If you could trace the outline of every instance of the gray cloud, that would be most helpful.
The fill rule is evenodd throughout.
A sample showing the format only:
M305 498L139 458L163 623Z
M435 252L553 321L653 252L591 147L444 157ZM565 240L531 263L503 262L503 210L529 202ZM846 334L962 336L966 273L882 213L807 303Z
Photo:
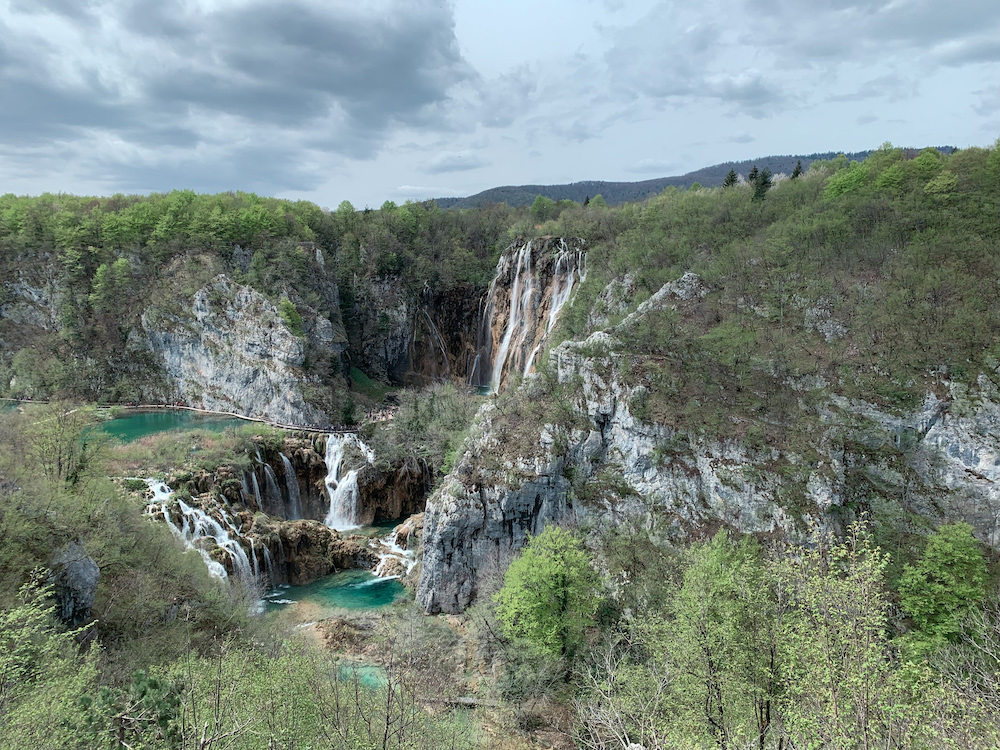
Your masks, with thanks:
M471 150L458 152L443 152L430 159L423 168L426 173L435 174L464 171L482 168L492 164Z
M979 103L973 107L979 115L990 116L1000 112L1000 86L994 85L985 89L974 92L980 97Z
M115 32L89 39L86 50L61 49L56 56L42 34L0 33L0 100L17 105L0 108L0 147L20 147L97 132L138 149L183 149L164 167L165 154L152 154L144 161L153 181L189 175L200 187L209 188L214 173L217 186L239 184L240 169L246 169L245 181L259 181L262 171L275 181L268 189L303 189L314 182L307 169L296 166L308 148L347 158L370 158L396 129L437 127L447 118L452 87L477 76L459 52L450 5L433 0L388 0L372 5L314 0L288 0L279 4L257 0L210 9L191 2L140 0L121 6L101 6L101 13L134 35L123 38ZM68 0L19 1L12 8L17 13L52 12L77 19L88 11L87 4ZM139 185L138 169L111 161L106 164L109 178ZM291 160L292 164L272 168L261 166L263 157ZM244 151L227 153L227 144L236 142ZM284 147L276 152L269 143L283 140Z
M871 124L880 120L877 116L870 114L865 114L867 115L862 115L856 118L856 124L860 126Z
M870 99L884 99L891 102L895 102L915 93L916 84L905 80L897 74L891 74L867 81L855 90L851 92L841 93L830 95L826 100L830 102L852 102Z

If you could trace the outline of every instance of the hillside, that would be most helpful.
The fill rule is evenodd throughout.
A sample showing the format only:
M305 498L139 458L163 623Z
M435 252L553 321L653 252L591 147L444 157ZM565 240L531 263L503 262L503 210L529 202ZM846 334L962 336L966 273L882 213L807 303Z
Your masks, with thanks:
M528 185L495 187L464 198L439 198L434 201L442 208L471 208L491 203L505 203L511 206L528 206L539 195L555 200L570 200L581 203L586 199L601 195L609 205L643 201L658 194L668 187L688 188L696 182L704 187L720 187L730 169L746 176L755 165L760 169L769 168L773 174L790 174L799 161L806 170L814 161L831 160L841 152L832 152L792 155L766 156L750 160L720 163L681 175L633 182L585 181L560 185ZM861 161L868 157L870 150L845 154L850 161ZM937 147L943 153L951 153L952 146Z

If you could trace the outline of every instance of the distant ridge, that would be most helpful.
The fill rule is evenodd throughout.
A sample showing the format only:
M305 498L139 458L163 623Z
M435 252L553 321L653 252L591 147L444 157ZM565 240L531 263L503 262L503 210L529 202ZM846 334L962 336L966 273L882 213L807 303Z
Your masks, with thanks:
M511 206L530 205L539 194L554 200L567 199L580 202L600 194L609 205L645 200L660 193L669 186L688 187L696 182L705 187L719 187L730 169L745 176L755 164L760 170L767 167L775 174L783 173L790 174L798 161L802 162L803 169L807 169L813 161L833 159L841 153L832 151L805 155L777 155L736 162L727 162L707 167L682 175L632 182L587 181L558 185L528 185L495 187L465 198L439 198L434 200L440 208L471 208L490 203L506 203ZM873 151L867 150L845 154L850 161L864 160ZM950 146L936 147L946 155L955 149ZM918 149L906 149L916 154Z

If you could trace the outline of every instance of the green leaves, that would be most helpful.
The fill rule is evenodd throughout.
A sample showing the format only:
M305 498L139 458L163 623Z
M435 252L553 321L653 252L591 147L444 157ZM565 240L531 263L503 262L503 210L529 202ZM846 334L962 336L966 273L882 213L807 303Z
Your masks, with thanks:
M981 602L985 594L986 566L980 546L973 536L971 526L962 522L942 525L928 540L924 553L915 565L905 567L899 585L902 609L912 618L915 629L908 640L918 656L956 637L962 620L970 610Z
M588 555L580 542L570 532L550 525L539 535L531 539L507 571L503 588L494 596L498 617L508 637L523 638L538 650L553 656L572 656L583 645L585 629L591 624L597 608L596 588L597 578L589 563Z

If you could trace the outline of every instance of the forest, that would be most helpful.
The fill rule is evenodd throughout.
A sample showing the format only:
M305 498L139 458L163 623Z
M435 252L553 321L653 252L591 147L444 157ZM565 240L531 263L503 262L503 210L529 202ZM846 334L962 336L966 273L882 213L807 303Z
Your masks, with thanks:
M492 204L444 210L431 201L357 210L346 201L334 210L246 193L0 197L0 396L29 401L0 412L0 743L9 748L725 748L991 748L1000 746L1000 600L996 536L951 500L982 475L939 484L923 506L912 459L927 430L901 429L889 440L873 437L871 424L850 420L848 402L904 421L932 399L949 418L990 423L999 390L1000 143L988 148L910 151L886 144L858 162L841 155L785 176L763 166L720 187L669 188L642 202L554 200L538 193L531 205ZM624 511L637 491L609 469L587 477L567 459L562 467L572 501L590 510L577 524L541 527L520 549L500 550L477 571L475 603L459 615L426 615L408 595L390 607L337 620L318 640L282 617L254 615L256 593L212 578L198 554L186 554L166 523L150 520L140 477L167 477L245 458L281 433L256 425L122 446L99 432L106 406L166 394L167 377L138 334L221 274L267 299L303 346L307 402L356 427L387 466L419 458L430 474L429 503L446 504L449 483L524 468L544 427L557 454L566 435L590 430L583 383L562 379L550 354L567 341L591 358L601 379L629 385L629 414L658 438L644 459L654 466L679 464L694 444L723 440L768 457L764 469L785 481L774 499L796 533L744 533L723 519L665 534L658 518ZM513 375L504 391L481 397L457 375L448 384L369 368L364 342L390 328L389 310L372 309L371 289L385 283L417 302L452 291L473 299L488 293L498 261L512 246L548 238L579 239L588 269L542 347L533 373ZM84 619L55 606L57 555L81 547L101 570L91 611ZM806 501L813 477L830 473L830 441L842 466L844 500L821 515ZM632 315L666 285L689 273L705 288L697 299ZM321 349L317 332L320 318L343 328L342 351ZM365 685L348 658L361 652L380 667L381 680ZM472 441L485 429L501 436L494 455L473 456ZM26 286L39 289L49 318L22 304ZM364 417L369 409L394 408L389 426Z

